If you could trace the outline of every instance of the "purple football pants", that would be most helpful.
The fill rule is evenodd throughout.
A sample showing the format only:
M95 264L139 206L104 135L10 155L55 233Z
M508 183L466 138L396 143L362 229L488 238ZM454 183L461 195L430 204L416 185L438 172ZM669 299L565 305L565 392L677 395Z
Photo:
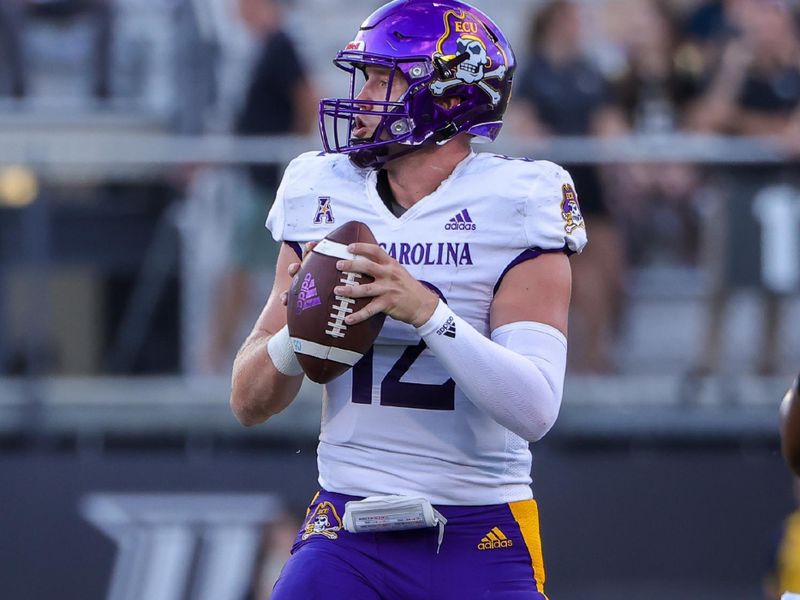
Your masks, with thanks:
M272 600L546 600L544 589L545 576L539 532L537 503L533 500L486 506L435 506L447 520L442 544L437 555L438 528L371 534L352 534L342 528L345 502L361 498L321 491L312 502L288 560L274 588Z

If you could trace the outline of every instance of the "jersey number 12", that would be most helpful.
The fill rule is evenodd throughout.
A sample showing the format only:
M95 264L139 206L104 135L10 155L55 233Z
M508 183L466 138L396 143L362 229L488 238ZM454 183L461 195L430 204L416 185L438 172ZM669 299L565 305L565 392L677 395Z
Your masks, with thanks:
M450 378L443 384L426 384L401 382L402 377L411 369L414 363L427 347L423 340L417 346L408 346L381 382L380 387L380 405L427 410L454 410L455 382ZM373 356L374 348L371 348L353 368L352 379L352 402L360 404L371 404L373 384Z

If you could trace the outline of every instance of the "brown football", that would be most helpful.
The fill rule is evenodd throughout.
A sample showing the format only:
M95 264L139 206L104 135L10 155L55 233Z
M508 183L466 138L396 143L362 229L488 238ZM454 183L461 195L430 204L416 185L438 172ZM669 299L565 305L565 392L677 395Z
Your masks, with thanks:
M373 277L356 273L341 272L335 267L338 260L351 258L346 246L354 242L378 243L368 226L360 222L350 220L323 238L305 258L291 285L287 308L288 328L296 355L306 375L316 383L326 383L346 372L371 348L383 325L385 314L380 313L357 325L348 325L344 323L345 316L362 309L372 298L352 299L335 295L333 289L341 284L358 285L373 282Z

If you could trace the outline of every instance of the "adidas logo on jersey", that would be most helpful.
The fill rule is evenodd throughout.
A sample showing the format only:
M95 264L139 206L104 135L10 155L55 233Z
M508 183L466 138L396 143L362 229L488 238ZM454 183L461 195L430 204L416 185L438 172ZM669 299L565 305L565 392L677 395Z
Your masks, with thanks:
M449 221L445 226L445 230L452 231L473 231L477 229L476 225L472 220L467 209L464 209Z
M436 331L437 335L444 335L451 338L456 338L456 326L453 317L449 317L447 321Z
M507 536L497 527L495 527L483 537L477 547L480 550L489 550L512 547L513 545L513 540L507 538Z

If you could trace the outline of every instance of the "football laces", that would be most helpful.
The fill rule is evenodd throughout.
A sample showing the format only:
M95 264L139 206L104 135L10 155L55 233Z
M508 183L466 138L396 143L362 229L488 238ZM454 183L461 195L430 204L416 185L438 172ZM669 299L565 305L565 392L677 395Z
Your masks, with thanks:
M325 329L325 334L335 338L342 338L346 336L347 325L344 320L348 314L353 312L352 306L356 301L355 299L343 296L335 295L335 302L331 308L332 311L329 316L332 320L327 323L329 329ZM362 278L361 274L353 272L344 272L340 282L345 285L354 286L359 285L358 279Z

